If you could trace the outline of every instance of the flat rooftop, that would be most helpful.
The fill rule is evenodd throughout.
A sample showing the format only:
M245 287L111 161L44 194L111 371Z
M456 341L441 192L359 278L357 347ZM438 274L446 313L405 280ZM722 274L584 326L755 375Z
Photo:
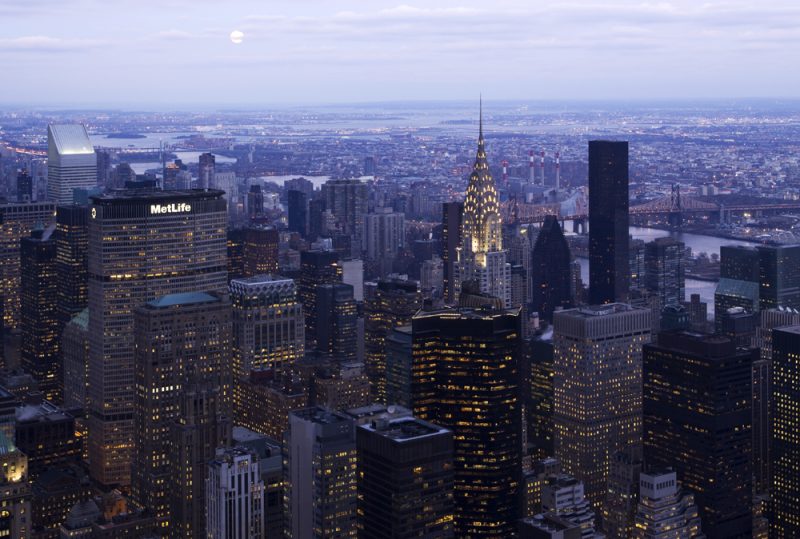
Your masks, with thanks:
M392 420L382 419L377 419L368 424L358 427L368 431L373 432L387 438L400 442L416 440L434 435L448 433L449 431L444 428L413 417L404 417Z

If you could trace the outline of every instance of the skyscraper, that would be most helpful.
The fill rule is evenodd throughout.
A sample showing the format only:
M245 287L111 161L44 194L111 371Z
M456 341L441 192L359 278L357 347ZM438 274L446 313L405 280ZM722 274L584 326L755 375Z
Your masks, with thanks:
M600 508L606 491L611 460L616 453L641 442L642 400L642 346L651 340L651 311L616 303L557 312L554 317L554 404L555 456L562 464L565 471L585 484L587 496L595 507Z
M198 181L198 188L203 189L208 189L215 186L215 156L210 153L204 153L199 156Z
M131 465L133 497L141 506L149 508L156 517L160 527L168 529L171 537L192 537L205 535L204 480L207 472L206 464L214 455L217 447L230 441L231 418L229 404L231 383L229 366L231 333L230 304L226 298L201 292L189 292L162 296L135 309L135 350L134 449Z
M316 318L314 325L316 333L316 350L325 357L341 362L355 361L357 354L357 308L353 293L353 286L342 283L324 284L316 287L316 296L315 300Z
M694 493L703 523L703 529L709 539L750 537L752 529L752 468L751 459L752 437L751 379L755 350L736 348L735 343L726 337L678 331L661 333L658 342L644 346L644 437L645 461L649 467L672 468L683 485Z
M48 125L48 180L47 191L48 199L58 204L73 204L73 193L75 189L84 189L89 190L97 184L97 158L85 127L79 124L69 125Z
M455 502L454 529L456 537L508 537L514 533L517 525L521 471L522 440L520 390L520 310L495 310L488 309L453 309L421 311L412 319L413 345L412 400L414 416L452 430L454 438L454 498Z
M259 460L255 454L243 447L235 447L228 449L221 449L208 465L208 476L205 482L206 494L206 538L211 539L227 539L231 538L258 539L265 536L265 486L260 473Z
M288 200L288 206L287 210L288 218L288 229L294 232L298 232L301 236L306 237L308 230L308 202L306 193L298 190L290 189L287 194Z
M21 203L32 202L33 200L33 180L26 168L17 173L16 191L17 189L17 202Z
M679 305L684 301L685 289L684 256L685 247L684 243L669 237L655 239L645 245L645 286L649 291L657 296L661 307L669 305Z
M89 211L87 206L71 205L57 207L55 238L56 246L56 263L57 295L59 328L63 329L70 319L85 309L88 303L88 231Z
M300 274L297 280L298 294L303 305L303 309L306 319L306 341L312 349L317 339L317 319L316 289L318 285L338 283L342 282L343 269L340 263L338 254L334 251L313 250L302 252Z
M462 234L462 218L464 210L464 202L447 202L442 205L443 212L442 241L442 250L444 290L444 297L447 302L454 302L457 296L455 292L455 265L457 261L457 249L461 246Z
M571 259L570 250L557 219L555 215L547 215L535 243L531 256L530 266L531 270L532 312L538 312L540 316L546 320L551 321L556 308L569 308L572 303L570 263Z
M461 248L457 250L458 259L455 269L454 292L456 296L460 295L463 282L476 281L481 292L500 299L505 308L511 307L511 266L507 262L507 253L502 246L502 224L499 207L499 199L494 180L490 173L485 148L481 116L477 154L469 180L464 205Z
M56 243L53 237L55 225L51 225L46 229L38 229L33 231L30 237L22 240L20 249L22 270L21 283L21 358L23 367L33 375L45 397L55 403L60 404L63 398L62 362L60 360L60 340L57 310Z
M270 275L260 275L243 279L235 279L230 282L231 301L233 305L233 355L234 399L236 416L239 421L247 399L242 393L249 387L241 382L250 377L252 370L263 370L274 369L280 373L286 367L303 358L305 349L305 325L302 308L297 296L296 286L293 280Z
M412 417L396 419L378 419L355 429L359 468L358 481L359 537L366 539L381 539L387 537L402 539L424 537L431 538L453 538L453 435L450 431Z
M104 484L129 484L134 410L134 309L146 302L167 294L200 291L223 291L227 288L226 266L226 206L221 191L166 191L128 190L92 197L89 227L89 324L90 346L89 373L89 455L93 478Z
M410 324L412 317L422 305L422 299L417 282L398 278L390 278L367 284L364 305L364 331L366 363L367 372L372 389L372 395L376 402L387 403L387 368L386 340L392 328Z
M629 215L628 142L595 140L589 142L589 220L590 304L601 304L627 300L630 276L629 263Z
M341 538L355 538L357 534L357 454L355 436L355 424L351 418L342 413L316 407L291 412L284 445L287 449L285 461L286 538L295 539L336 537Z
M384 276L391 272L395 257L405 244L405 222L404 213L394 212L389 208L376 208L374 213L364 214L364 226L363 247L366 261L371 272L375 275Z
M780 307L800 308L800 245L760 245L756 248L759 254L760 268L759 294L761 310Z
M11 204L0 204L0 296L4 303L2 311L6 328L17 329L20 319L20 294L21 278L20 255L20 243L23 238L28 237L34 228L43 226L47 227L55 221L55 206L49 202L41 203Z
M276 273L278 269L279 239L279 234L277 230L271 227L250 227L245 229L244 236L243 256L244 276L249 277L267 274Z
M798 440L798 426L800 422L800 386L797 381L800 376L800 325L773 329L773 365L772 439L771 450L772 472L770 536L779 539L786 539L800 536L800 476L798 472L800 465L800 440Z
M364 228L364 216L367 212L367 184L357 179L332 179L323 184L321 190L321 196L325 201L325 207L336 219L342 233L352 238L352 249L351 254L355 257L360 256L362 247Z

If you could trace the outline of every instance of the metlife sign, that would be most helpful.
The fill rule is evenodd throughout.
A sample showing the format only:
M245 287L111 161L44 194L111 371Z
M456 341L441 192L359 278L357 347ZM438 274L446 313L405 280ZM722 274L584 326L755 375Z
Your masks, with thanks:
M192 206L186 203L172 203L168 204L150 204L150 214L154 215L180 213L187 213L191 212Z

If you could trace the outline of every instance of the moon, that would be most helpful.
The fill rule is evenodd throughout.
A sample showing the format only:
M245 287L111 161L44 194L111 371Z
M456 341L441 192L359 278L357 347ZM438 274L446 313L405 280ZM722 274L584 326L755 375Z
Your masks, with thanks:
M236 44L240 44L243 42L244 34L244 33L238 30L235 30L230 33L230 39L232 43Z

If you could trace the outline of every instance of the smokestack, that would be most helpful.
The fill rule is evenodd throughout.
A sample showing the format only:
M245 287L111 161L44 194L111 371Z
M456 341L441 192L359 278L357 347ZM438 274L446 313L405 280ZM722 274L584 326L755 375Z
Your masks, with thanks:
M560 189L560 152L556 150L555 157L555 187L557 190Z
M535 183L535 174L534 151L530 149L529 154L529 183Z
M543 149L540 154L540 161L541 181L541 185L544 186L545 184L545 152Z

